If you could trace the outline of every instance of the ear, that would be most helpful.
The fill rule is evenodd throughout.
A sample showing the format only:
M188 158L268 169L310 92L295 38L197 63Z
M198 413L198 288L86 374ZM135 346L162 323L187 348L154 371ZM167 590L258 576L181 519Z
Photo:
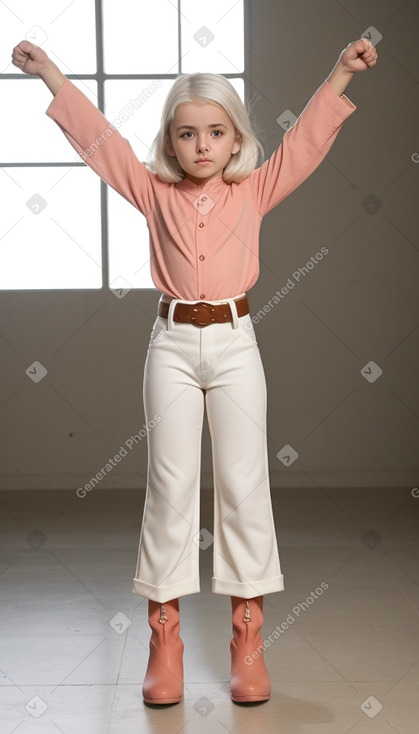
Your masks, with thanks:
M176 155L171 142L170 135L171 134L167 134L165 138L164 145L164 149L167 154L172 157L176 157Z
M241 147L241 134L237 131L236 130L236 135L234 141L232 150L232 154L238 153Z

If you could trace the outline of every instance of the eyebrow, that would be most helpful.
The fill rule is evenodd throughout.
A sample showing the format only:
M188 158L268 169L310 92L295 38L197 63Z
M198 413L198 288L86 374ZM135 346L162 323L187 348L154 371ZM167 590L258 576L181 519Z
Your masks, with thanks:
M184 125L177 128L176 127L176 131L183 129L191 130L195 130L197 128L196 127L189 125ZM224 127L228 127L222 123L217 123L215 124L211 124L206 127L213 128Z

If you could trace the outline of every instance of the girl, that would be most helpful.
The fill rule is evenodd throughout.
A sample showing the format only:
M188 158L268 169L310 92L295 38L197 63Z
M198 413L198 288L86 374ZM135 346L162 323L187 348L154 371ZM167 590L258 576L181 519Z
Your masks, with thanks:
M151 166L147 167L136 158L130 144L39 48L24 40L13 49L12 62L27 74L40 75L54 96L46 112L60 127L73 147L95 172L146 216L150 234L151 273L156 287L162 292L147 354L144 376L145 420L158 419L148 434L148 466L147 489L133 592L149 599L150 655L143 687L144 702L155 704L177 703L183 696L183 643L179 635L179 596L199 592L199 487L202 420L206 407L213 449L214 501L213 592L231 596L233 637L231 644L231 694L234 702L263 701L269 699L271 687L262 652L262 595L283 590L271 503L266 433L266 393L264 373L246 295L259 276L258 241L261 218L306 179L325 157L344 121L356 108L343 94L354 73L376 65L377 51L367 39L348 44L331 72L271 157L257 169L259 145L252 132L246 111L232 85L222 76L207 74L181 75L173 84L163 110L161 128L154 142Z

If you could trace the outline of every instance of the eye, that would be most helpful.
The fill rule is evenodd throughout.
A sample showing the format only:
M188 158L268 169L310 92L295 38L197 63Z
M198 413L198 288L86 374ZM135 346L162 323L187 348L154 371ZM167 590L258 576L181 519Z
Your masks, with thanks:
M191 136L194 134L190 131L186 131L186 132L180 135L181 138L190 139L190 138L186 136Z
M214 130L212 134L216 137L221 137L223 134L224 133L220 130Z

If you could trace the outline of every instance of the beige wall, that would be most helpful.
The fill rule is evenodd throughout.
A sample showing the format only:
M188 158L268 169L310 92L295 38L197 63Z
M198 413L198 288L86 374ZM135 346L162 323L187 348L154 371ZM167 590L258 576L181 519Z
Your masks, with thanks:
M418 3L392 0L282 0L251 1L247 78L255 119L268 156L282 140L283 131L275 120L287 108L298 114L331 69L341 49L373 24L381 33L378 68L354 78L346 92L359 109L345 124L327 159L308 181L264 219L261 236L261 277L249 295L253 315L260 311L274 293L291 280L295 286L255 327L265 366L269 393L268 428L272 486L416 486L419 474L419 305L418 301L419 115ZM0 293L0 332L2 368L0 417L2 436L0 488L76 488L86 483L144 423L141 391L142 371L158 296L157 291L133 291L121 300L108 291ZM100 483L100 487L144 487L146 472L146 446L144 440ZM203 486L211 486L211 452L208 432L205 426L202 458ZM47 376L36 385L24 372L37 359L49 370ZM297 283L294 274L324 247L329 252ZM286 468L275 455L288 443L300 454L292 465ZM372 360L382 369L382 376L370 384L360 370ZM365 200L372 195L373 211L367 211Z

